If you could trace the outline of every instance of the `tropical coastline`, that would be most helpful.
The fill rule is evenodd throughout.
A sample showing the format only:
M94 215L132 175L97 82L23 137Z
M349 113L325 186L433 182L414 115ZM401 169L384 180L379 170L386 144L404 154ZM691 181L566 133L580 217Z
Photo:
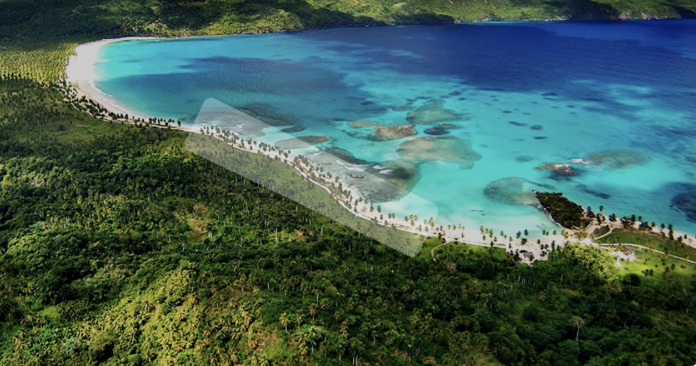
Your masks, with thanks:
M506 2L485 1L335 2L325 0L292 2L184 1L35 2L19 0L6 3L0 18L0 169L4 178L0 190L0 357L2 365L183 364L483 365L692 364L696 356L696 248L696 171L694 87L684 75L696 75L696 23L692 21L582 23L578 20L696 16L696 1ZM409 127L408 113L427 105L430 99L467 118L445 123ZM109 44L65 70L78 45L127 36L148 36L147 40ZM471 21L487 19L572 20L567 22L390 27L383 25ZM408 143L425 135L458 139L472 148L456 150L444 142L437 150ZM558 228L558 244L541 257L536 239ZM434 209L435 220L467 223L464 239L454 229L424 222ZM422 204L383 188L378 177L428 202ZM463 150L482 155L470 169L452 157ZM294 32L302 29L326 29L299 33L207 38L212 35ZM559 207L529 190L574 203ZM509 234L516 242L523 234L529 242L508 249ZM373 201L354 205L359 190ZM336 186L336 175L356 187ZM402 213L423 214L413 224ZM228 105L245 114L227 115ZM367 29L327 29L364 25Z
M551 244L561 246L575 239L589 245L599 246L587 236L596 228L591 226L584 231L565 229L554 230L555 235L549 234L539 237L523 237L510 233L498 235L486 227L474 228L448 223L431 222L420 224L420 219L415 220L415 224L391 214L384 218L385 213L375 209L365 200L357 200L354 206L345 203L363 195L356 187L345 180L336 181L314 173L318 170L305 161L297 164L299 155L277 148L261 149L257 142L250 144L227 142L225 132L205 131L198 126L166 123L167 127L181 130L190 133L204 133L218 138L238 149L267 156L285 162L299 174L329 193L333 199L356 217L425 237L441 237L446 242L461 242L478 246L502 248L512 253L530 253L519 258L523 262L530 263L537 259L544 259L549 250L541 249ZM99 61L99 51L101 47L114 42L134 40L157 39L149 37L129 37L127 38L108 39L79 45L75 50L76 55L71 56L65 71L65 81L73 86L79 97L84 97L97 103L110 113L126 116L124 122L136 124L158 118L151 116L147 116L132 110L96 87L97 76L94 72L94 64ZM674 231L674 235L685 238L683 243L696 248L696 240L679 231ZM340 185L349 193L345 196L335 192ZM617 223L609 228L619 227ZM283 154L290 154L290 158Z

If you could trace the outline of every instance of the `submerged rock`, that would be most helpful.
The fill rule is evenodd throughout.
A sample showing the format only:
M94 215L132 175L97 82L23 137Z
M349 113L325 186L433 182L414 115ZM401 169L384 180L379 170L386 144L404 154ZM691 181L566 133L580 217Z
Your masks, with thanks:
M462 169L471 169L474 165L475 161L479 160L483 157L473 150L470 141L452 137L425 137L410 140L401 144L397 152L404 160L420 163L430 161L445 161L458 163Z
M291 133L300 132L304 130L305 130L305 128L301 126L295 125L297 126L293 126L282 129L281 131L287 133Z
M361 165L368 164L368 162L360 159L355 158L353 154L346 150L338 148L325 149L324 152L333 156L343 161L356 165Z
M301 136L296 138L300 140L310 144L317 144L329 141L330 137L329 136L319 135L315 135L311 136Z
M439 123L432 127L434 128L441 129L445 130L458 129L462 128L462 126L456 124L450 123Z
M304 148L329 141L331 139L327 136L301 136L299 137L281 140L276 142L275 146L280 149L291 149Z
M544 126L540 125L537 124L535 125L530 126L530 129L535 130L542 130Z
M409 106L396 106L391 108L394 111L410 111L412 108Z
M578 184L577 187L579 189L586 193L591 194L599 198L604 199L608 199L612 196L606 193L590 189L586 185L582 184Z
M690 156L686 157L686 159L687 161L692 163L696 163L696 157L692 156Z
M430 125L441 122L447 122L461 120L465 119L465 117L452 110L444 108L444 101L440 99L436 99L427 102L421 107L408 113L407 120L412 123L423 125Z
M593 164L597 166L615 169L619 169L629 167L635 165L642 165L647 163L650 159L641 152L630 150L609 149L595 152L588 157L588 160Z
M374 133L373 139L379 141L385 141L403 138L414 135L417 133L412 124L406 125L391 125L386 127L379 125L375 128Z
M379 174L383 177L382 178L399 187L406 190L410 190L419 177L417 164L404 160L393 160L379 163L381 169L375 171Z
M350 126L355 128L359 128L371 126L375 126L379 125L378 123L369 121L352 121L351 123L350 121Z
M512 205L536 205L538 202L537 198L531 187L531 183L525 179L516 177L511 177L498 180L491 182L485 187L484 192L485 196L493 200Z
M297 126L302 124L291 117L286 116L276 112L273 107L265 104L257 103L249 104L242 107L236 108L240 111L265 123L271 126L288 126L293 125Z
M696 189L689 192L681 193L672 198L670 206L686 214L689 220L696 222Z
M408 179L414 176L410 175L405 179L401 180L393 178L394 170L388 174L380 175L379 172L384 171L386 167L391 166L388 162L384 163L380 163L382 169L376 170L372 168L375 164L374 162L368 162L357 159L349 152L341 149L327 149L307 154L306 157L311 163L320 168L325 172L342 180L342 182L354 188L358 191L366 198L372 201L379 202L384 202L399 199L409 192L400 185L408 187L411 183ZM415 168L412 173L415 175Z
M437 136L442 135L446 135L450 133L447 130L439 128L429 128L431 129L426 129L424 132L429 135Z
M518 162L528 162L533 160L532 156L522 155L515 158L517 159L514 159Z

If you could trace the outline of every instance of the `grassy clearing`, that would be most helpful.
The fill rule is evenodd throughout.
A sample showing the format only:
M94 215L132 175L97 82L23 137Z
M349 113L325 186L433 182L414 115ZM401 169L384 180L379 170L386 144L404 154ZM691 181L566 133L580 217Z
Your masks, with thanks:
M653 252L636 251L636 261L629 261L621 260L619 269L616 275L620 277L630 273L636 274L644 276L647 281L658 283L664 282L667 279L675 279L687 285L696 277L696 265Z
M598 243L627 243L643 245L666 253L675 255L683 258L690 259L696 258L696 249L681 243L675 240L671 240L659 234L640 231L619 229L614 231L609 235L599 240Z

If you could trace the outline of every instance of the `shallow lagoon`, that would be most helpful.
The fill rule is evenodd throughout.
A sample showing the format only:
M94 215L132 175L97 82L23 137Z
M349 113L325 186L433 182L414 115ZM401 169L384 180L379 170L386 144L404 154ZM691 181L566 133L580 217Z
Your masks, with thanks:
M118 42L102 47L96 68L98 87L135 111L149 115L191 122L207 98L214 98L300 136L330 136L329 140L316 146L344 149L369 165L417 164L417 176L409 184L411 192L438 205L439 218L470 227L482 226L511 233L528 228L531 232L555 228L534 206L525 205L528 189L559 191L578 203L622 215L642 215L645 220L675 224L675 228L696 234L695 214L687 215L696 186L696 112L696 20L607 23L504 23L339 29L280 34ZM521 191L521 199L490 197L489 183L516 176L510 189ZM567 163L569 159L588 159L595 153L595 164L573 164L576 175L562 175L540 167L546 163ZM381 205L399 217L416 212L397 201ZM420 157L412 140L429 138ZM391 134L375 138L376 127Z

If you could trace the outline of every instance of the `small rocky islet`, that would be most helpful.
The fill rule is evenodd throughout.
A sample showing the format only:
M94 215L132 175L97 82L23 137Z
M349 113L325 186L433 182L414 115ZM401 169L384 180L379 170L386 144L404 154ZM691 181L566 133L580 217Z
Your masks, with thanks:
M541 165L540 169L545 169L550 171L554 173L555 175L568 177L577 175L578 171L569 164L565 163L546 163Z
M373 139L377 141L385 141L403 138L417 134L413 124L409 124L405 125L394 125L386 126L377 125L374 130L374 134Z

